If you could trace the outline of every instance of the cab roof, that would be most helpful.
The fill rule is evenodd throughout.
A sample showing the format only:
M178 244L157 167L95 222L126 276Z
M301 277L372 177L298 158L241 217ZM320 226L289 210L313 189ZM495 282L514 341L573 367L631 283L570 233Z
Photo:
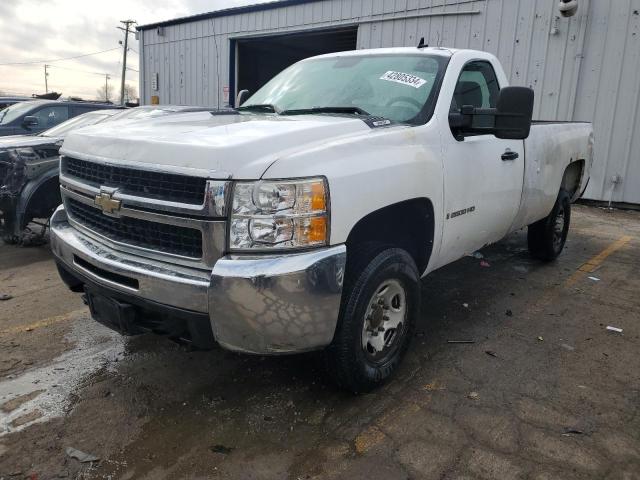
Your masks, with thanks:
M304 60L323 58L327 58L349 56L386 55L397 55L418 54L433 55L445 57L450 57L460 50L441 47L425 47L421 48L413 47L392 47L390 48L360 49L356 50L328 53L308 58Z

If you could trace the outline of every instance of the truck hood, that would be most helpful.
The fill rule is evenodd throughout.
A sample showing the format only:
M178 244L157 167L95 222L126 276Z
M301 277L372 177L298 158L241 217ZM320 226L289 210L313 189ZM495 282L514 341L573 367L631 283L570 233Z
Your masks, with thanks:
M209 112L194 112L177 114L159 118L127 122L107 122L72 132L65 139L61 154L79 158L100 160L130 165L147 164L176 172L201 171L213 178L255 179L260 177L273 162L286 155L341 137L367 132L371 129L361 120L353 117L317 115L283 116L264 114L237 113L229 114L213 114Z
M15 148L19 148L30 147L53 144L54 144L62 139L55 137L46 137L35 135L15 135L11 136L0 137L0 150Z

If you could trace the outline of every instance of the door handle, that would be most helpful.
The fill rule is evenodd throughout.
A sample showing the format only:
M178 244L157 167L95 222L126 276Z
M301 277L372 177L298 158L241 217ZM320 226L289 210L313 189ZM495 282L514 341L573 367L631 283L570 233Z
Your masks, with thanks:
M509 150L507 150L502 154L501 159L504 161L513 161L519 158L519 154L520 153Z

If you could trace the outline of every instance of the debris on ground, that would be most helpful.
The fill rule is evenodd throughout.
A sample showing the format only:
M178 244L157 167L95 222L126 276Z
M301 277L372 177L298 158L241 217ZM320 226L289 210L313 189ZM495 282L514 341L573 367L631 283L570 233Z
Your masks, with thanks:
M469 308L469 304L468 303L464 303L461 305L465 308Z
M0 301L4 301L12 299L13 297L12 295L3 293L0 293Z
M473 340L447 340L447 343L452 344L472 344L476 342Z
M505 315L511 317L513 316L513 314L512 310L508 309L507 311L506 309Z
M584 432L580 430L572 428L565 428L564 431L563 436L580 435L582 435Z
M215 453L225 454L226 455L231 453L234 449L233 447L229 447L219 444L217 444L210 447L210 450Z
M477 259L483 259L484 257L484 256L481 252L477 251L469 255L470 256Z
M489 350L485 351L486 354L497 358L497 353L491 350Z
M474 392L471 392L466 396L470 399L475 400L479 399L479 395L478 392L472 391Z
M489 268L491 266L488 261L483 260L480 262L480 266L484 268Z
M77 460L81 463L85 463L94 462L100 460L100 458L94 455L83 452L72 447L66 447L66 455Z
M430 383L423 386L422 389L428 391L441 391L446 389L445 386L436 380Z
M607 326L606 329L608 331L610 331L618 333L623 333L623 329L621 328L616 327L612 326Z
M600 278L592 276L589 276L588 278L593 281L597 282L600 281Z
M575 349L576 348L572 346L565 343L561 344L562 345L560 346L566 350L570 351L574 351Z
M538 335L537 340L543 342L541 341L545 341L544 340L542 336L539 336Z

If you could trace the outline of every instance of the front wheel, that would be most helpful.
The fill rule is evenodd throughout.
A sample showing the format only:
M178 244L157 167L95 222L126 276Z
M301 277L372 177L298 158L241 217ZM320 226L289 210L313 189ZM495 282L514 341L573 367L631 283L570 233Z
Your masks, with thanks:
M395 248L384 249L373 255L366 248L355 252L349 262L351 269L347 273L340 318L334 339L326 353L329 373L341 387L357 393L368 392L382 384L393 375L408 348L418 316L420 300L420 275L414 261L406 251Z
M528 226L528 247L532 256L544 261L551 261L557 258L563 250L567 237L570 224L571 210L570 195L566 190L561 189L551 213L545 218L533 224Z

